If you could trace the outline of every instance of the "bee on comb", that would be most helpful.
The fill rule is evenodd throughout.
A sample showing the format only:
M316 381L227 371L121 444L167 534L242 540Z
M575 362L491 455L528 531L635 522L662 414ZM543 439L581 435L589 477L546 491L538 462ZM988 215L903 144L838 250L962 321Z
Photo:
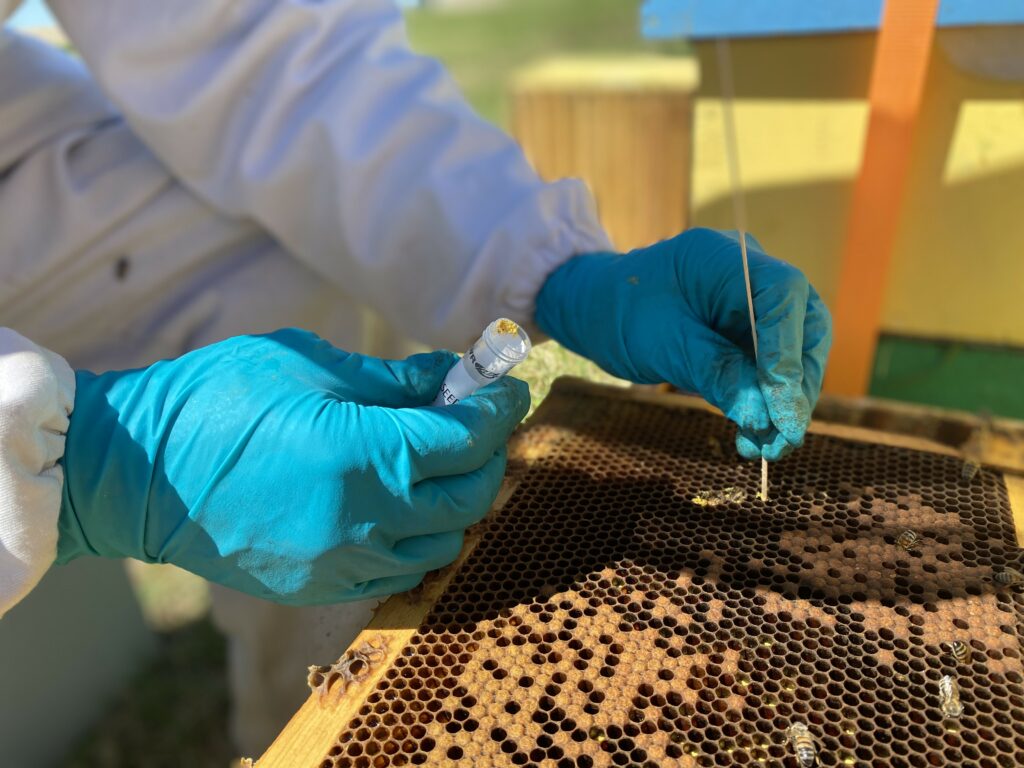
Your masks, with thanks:
M972 656L972 652L969 646L961 641L956 640L949 642L943 642L941 645L942 649L948 653L954 660L957 664L969 664Z
M896 539L896 545L901 549L905 551L910 552L918 549L923 542L920 536L915 532L909 529L901 532Z
M1024 574L1011 567L1006 567L1001 570L993 573L992 578L999 585L1016 589L1020 589L1024 584Z
M802 768L812 768L817 764L816 743L807 726L802 722L792 722L786 732L791 746L796 756L798 765Z

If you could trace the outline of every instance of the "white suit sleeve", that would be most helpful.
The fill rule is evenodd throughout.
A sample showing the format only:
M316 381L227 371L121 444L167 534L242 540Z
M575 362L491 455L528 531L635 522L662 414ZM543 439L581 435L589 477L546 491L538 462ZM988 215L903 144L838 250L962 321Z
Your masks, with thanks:
M391 0L180 0L163 4L133 0L50 0L51 6L96 79L133 128L179 180L224 213L254 219L290 251L355 298L380 311L399 328L425 342L462 346L499 314L531 325L535 296L547 275L572 254L610 248L585 185L575 179L543 184L511 138L473 114L439 63L409 51L401 15Z
M27 594L40 580L56 557L58 518L62 498L63 472L58 462L62 457L74 398L75 382L73 371L61 357L36 345L10 329L0 327L0 617Z

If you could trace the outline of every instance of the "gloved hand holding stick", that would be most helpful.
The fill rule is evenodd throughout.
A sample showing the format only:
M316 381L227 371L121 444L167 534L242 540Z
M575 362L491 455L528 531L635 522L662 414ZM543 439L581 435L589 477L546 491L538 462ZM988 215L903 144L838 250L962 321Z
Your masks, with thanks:
M798 269L766 254L753 236L746 236L754 308L758 319L759 352L755 360L744 282L737 267L742 262L737 234L696 228L668 240L624 254L594 253L572 258L548 278L538 297L536 319L541 329L572 350L591 359L609 373L640 384L670 383L682 390L699 393L739 426L735 447L744 458L777 461L802 443L820 388L831 339L831 317L817 293Z

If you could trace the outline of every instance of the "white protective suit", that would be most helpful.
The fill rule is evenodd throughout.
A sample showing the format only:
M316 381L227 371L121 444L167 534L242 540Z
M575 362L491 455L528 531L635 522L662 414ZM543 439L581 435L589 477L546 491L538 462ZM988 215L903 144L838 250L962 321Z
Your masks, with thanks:
M439 64L409 51L399 10L388 0L52 0L51 5L82 60L8 31L0 35L0 327L0 500L0 616L31 590L54 560L62 479L60 460L74 394L73 367L100 370L140 366L237 334L297 326L316 331L340 347L380 355L401 352L367 342L391 327L428 345L463 349L492 318L504 315L530 326L535 295L551 270L576 253L610 248L585 187L577 181L541 183L511 139L473 114ZM230 635L236 735L246 753L259 754L304 696L304 666L334 658L370 616L367 602L317 609L286 608L216 589L215 618ZM17 2L0 0L3 18Z

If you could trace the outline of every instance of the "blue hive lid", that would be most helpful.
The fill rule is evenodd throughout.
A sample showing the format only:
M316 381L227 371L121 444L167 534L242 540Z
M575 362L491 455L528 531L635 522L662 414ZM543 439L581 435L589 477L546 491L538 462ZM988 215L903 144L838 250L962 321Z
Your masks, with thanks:
M645 0L642 10L642 29L644 36L651 39L741 37L818 34L873 30L879 27L884 0ZM940 27L1024 24L1024 0L941 0L937 22Z

